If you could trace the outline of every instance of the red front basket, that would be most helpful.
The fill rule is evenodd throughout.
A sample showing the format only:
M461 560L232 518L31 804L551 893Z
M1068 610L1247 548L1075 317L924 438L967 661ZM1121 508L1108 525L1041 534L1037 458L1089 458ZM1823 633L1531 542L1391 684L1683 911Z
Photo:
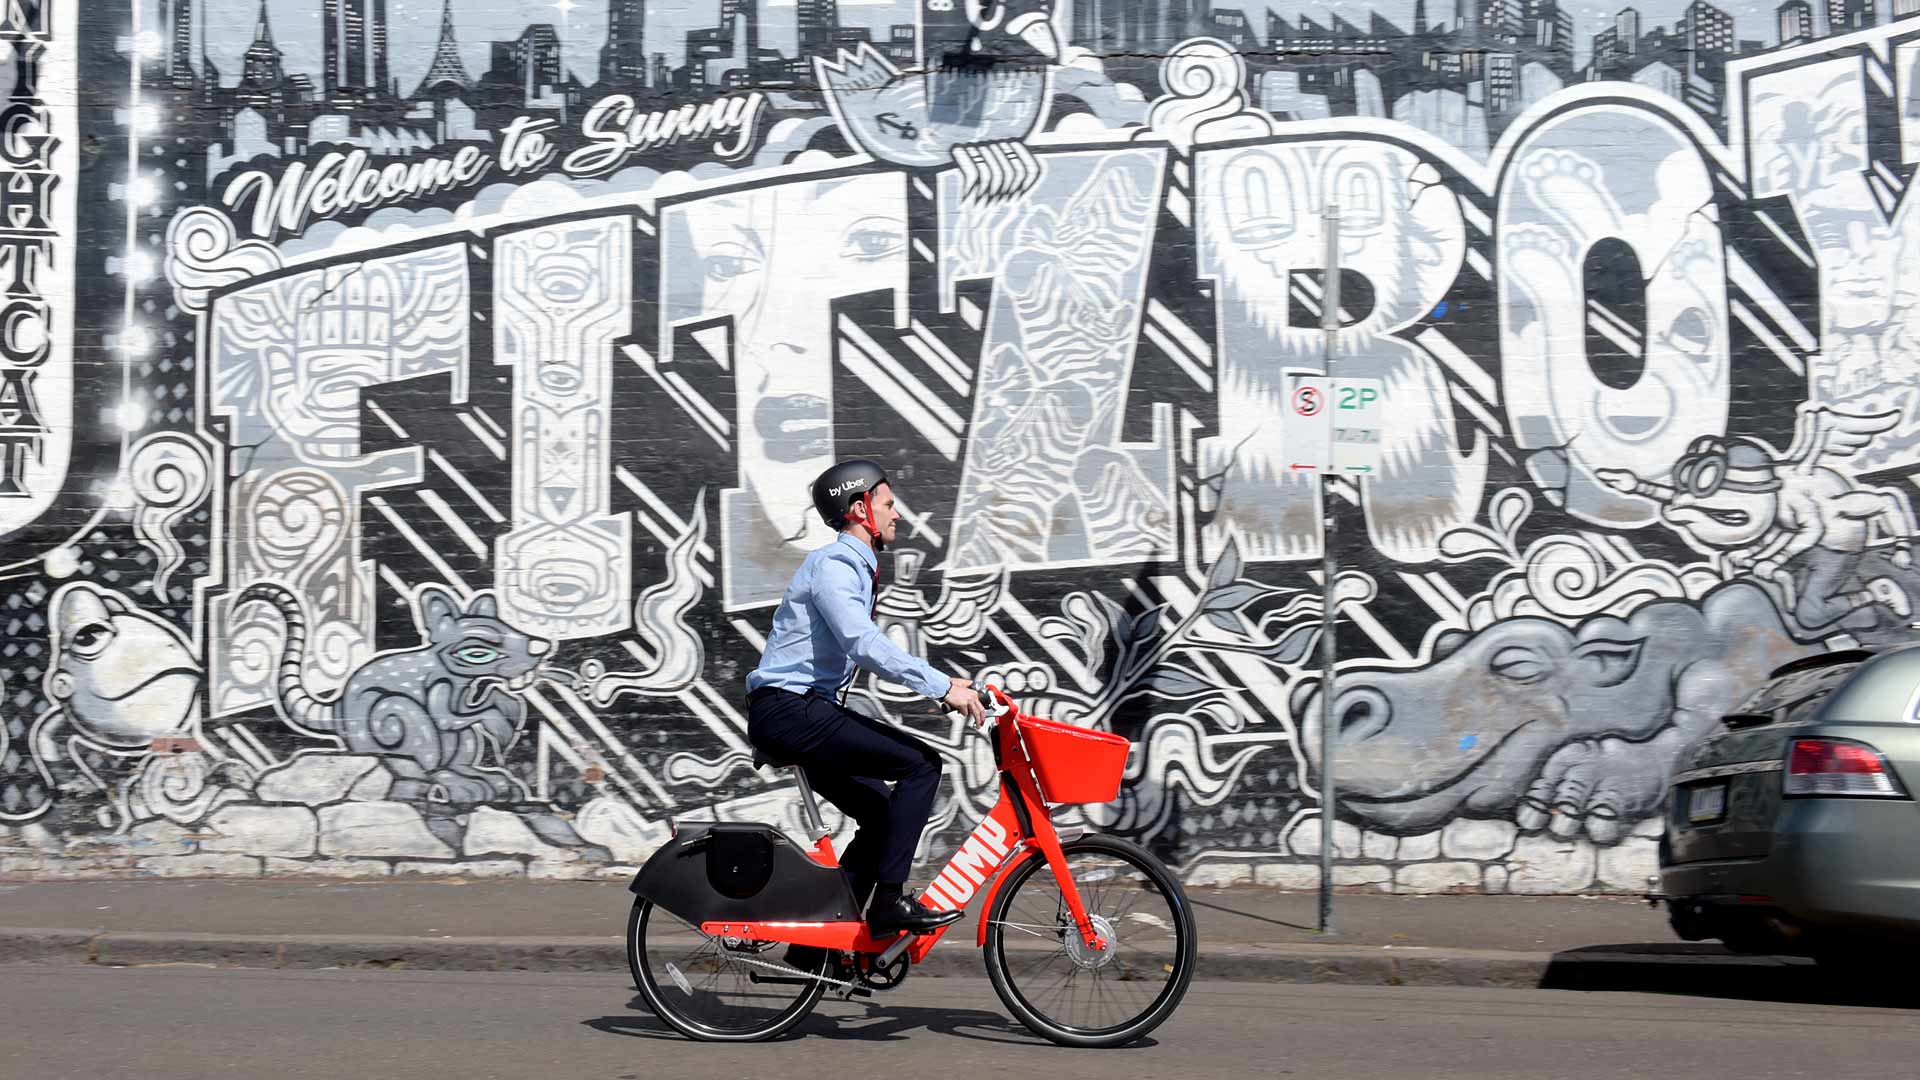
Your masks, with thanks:
M1107 803L1117 798L1131 743L1123 736L1048 720L1022 716L1019 721L1020 732L1043 795L1049 803Z

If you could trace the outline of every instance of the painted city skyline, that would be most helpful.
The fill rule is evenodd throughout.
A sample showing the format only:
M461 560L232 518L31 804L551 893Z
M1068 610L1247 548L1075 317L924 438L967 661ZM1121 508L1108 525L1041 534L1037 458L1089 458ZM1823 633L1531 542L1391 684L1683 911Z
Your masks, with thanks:
M556 34L566 70L589 86L599 80L611 6L629 6L633 0L570 0L506 9L463 0L452 0L452 18L459 58L470 76L477 77L491 67L493 42L517 40L531 25L550 25ZM385 0L389 77L399 82L402 96L411 96L432 67L441 42L442 0ZM229 84L236 79L254 42L261 5L259 0L193 0L190 55L197 71L203 51ZM267 0L265 7L286 73L307 75L319 86L325 66L325 0ZM687 33L717 25L721 0L661 4L645 3L643 50L650 63L654 53L663 53L669 68L685 63ZM839 0L839 25L877 30L914 19L914 0L883 0L879 3ZM796 55L799 45L795 3L760 3L760 44L789 56ZM163 36L167 35L166 0L156 0L147 10L148 25ZM369 13L379 0L363 0Z
M665 4L640 0L558 0L533 7L509 9L455 0L451 6L456 51L469 76L477 77L491 67L493 42L517 40L531 25L551 25L565 70L589 85L599 81L611 7L643 8L642 51L649 62L661 53L670 69L685 64L688 33L718 25L720 0ZM441 48L443 0L385 0L386 65L402 96L411 96L430 70ZM193 0L192 38L188 50L197 69L204 53L229 82L238 76L254 43L260 0ZM1407 32L1415 25L1421 0L1344 0L1334 3L1217 5L1215 10L1246 13L1254 42L1267 43L1269 12L1296 26L1303 17L1325 27L1337 18L1365 27L1375 14ZM325 68L326 0L268 0L265 6L285 72L306 75L319 85ZM1592 58L1595 38L1618 24L1622 9L1633 7L1646 31L1680 24L1693 0L1648 0L1639 3L1562 5L1561 10L1573 20L1573 63L1583 69ZM1735 41L1758 41L1770 49L1783 43L1779 2L1736 1L1713 5L1731 18ZM915 21L915 0L839 0L839 25L876 31ZM760 46L793 57L799 50L795 0L762 0L759 16ZM1453 3L1441 0L1424 4L1430 26L1454 26L1460 17ZM1063 33L1075 45L1075 3L1092 4L1096 0L1062 0L1057 8ZM1810 3L1812 37L1830 34L1827 3ZM168 0L155 0L147 15L155 29L166 34ZM1877 22L1895 18L1898 0L1880 0ZM381 0L362 0L369 13Z

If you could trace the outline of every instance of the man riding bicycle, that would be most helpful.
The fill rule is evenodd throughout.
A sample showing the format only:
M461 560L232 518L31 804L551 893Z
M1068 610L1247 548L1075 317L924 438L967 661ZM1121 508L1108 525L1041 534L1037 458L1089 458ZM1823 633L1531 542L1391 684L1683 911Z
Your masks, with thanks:
M856 902L866 899L865 917L874 935L933 930L961 918L961 911L936 911L910 899L904 890L919 839L930 816L943 767L935 749L913 735L846 709L835 698L860 668L909 687L982 724L984 705L966 680L947 676L896 646L871 620L878 586L878 553L895 539L899 516L885 470L868 459L851 459L830 467L812 484L812 503L829 527L840 530L834 542L810 553L787 586L758 666L747 676L748 736L755 749L801 768L811 788L857 822L856 834L839 861L851 879Z

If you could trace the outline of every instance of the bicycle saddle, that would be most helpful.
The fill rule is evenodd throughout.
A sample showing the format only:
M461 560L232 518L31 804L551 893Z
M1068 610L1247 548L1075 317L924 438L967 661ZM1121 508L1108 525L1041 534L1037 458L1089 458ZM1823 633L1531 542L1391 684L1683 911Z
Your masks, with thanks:
M789 760L783 755L757 747L755 747L752 760L753 766L757 769L764 767L771 767L777 769L795 767L795 763Z

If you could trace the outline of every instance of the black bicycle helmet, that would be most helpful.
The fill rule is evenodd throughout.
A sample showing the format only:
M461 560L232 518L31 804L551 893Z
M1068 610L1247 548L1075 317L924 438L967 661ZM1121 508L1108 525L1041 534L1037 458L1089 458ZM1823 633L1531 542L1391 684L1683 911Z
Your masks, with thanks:
M845 527L847 510L855 499L870 498L873 492L888 479L884 469L876 462L866 459L850 459L838 463L823 472L812 485L812 502L826 524L837 531ZM872 508L869 503L869 520Z

